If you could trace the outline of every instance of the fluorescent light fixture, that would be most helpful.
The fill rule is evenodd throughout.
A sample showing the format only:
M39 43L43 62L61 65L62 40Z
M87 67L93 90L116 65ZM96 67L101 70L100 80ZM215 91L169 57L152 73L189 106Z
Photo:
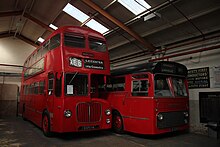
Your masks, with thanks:
M82 23L88 19L90 17L84 13L80 10L72 5L68 3L64 8L63 11L65 12L76 19ZM104 26L95 20L93 19L90 20L90 21L86 23L86 27L87 26L103 34L104 33L108 31L109 29Z
M144 21L153 21L158 19L161 18L161 14L160 14L156 12L149 14L145 16L144 17Z
M55 30L59 29L58 28L58 27L52 24L50 24L49 27Z
M40 38L39 36L38 41L42 43L43 41L44 43L44 40L41 36Z
M147 3L146 4L145 0L119 0L117 1L129 10L136 15L137 15L150 8L152 7Z

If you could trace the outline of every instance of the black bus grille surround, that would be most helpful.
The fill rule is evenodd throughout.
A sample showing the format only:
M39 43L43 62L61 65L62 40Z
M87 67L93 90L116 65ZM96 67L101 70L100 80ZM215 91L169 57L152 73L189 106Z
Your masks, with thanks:
M84 103L80 103L78 104L76 110L77 108L77 121L81 123L86 123L99 122L101 119L101 104L99 103L92 103L86 102Z
M158 113L163 115L163 120L158 120L158 117L157 120L157 128L161 129L173 127L177 127L185 124L188 124L188 120L189 122L188 117L187 119L184 115L184 112L182 111L180 112L168 112Z

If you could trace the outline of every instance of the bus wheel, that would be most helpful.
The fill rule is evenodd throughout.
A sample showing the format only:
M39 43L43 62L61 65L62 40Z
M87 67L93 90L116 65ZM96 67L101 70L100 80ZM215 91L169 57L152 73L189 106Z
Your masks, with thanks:
M122 129L124 129L123 125L123 121L121 116L119 112L115 111L114 113L113 111L113 121L112 125L113 131L115 131L117 133L121 134L125 131Z
M24 121L28 120L25 118L25 104L23 104L22 113L22 117Z
M44 113L46 114L43 114L42 123L42 128L43 132L46 137L51 137L52 135L51 131L50 130L50 121L48 113Z

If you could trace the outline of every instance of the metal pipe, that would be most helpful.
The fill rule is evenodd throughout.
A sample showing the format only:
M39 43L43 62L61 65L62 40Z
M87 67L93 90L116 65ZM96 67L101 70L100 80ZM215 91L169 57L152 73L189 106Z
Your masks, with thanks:
M192 54L200 52L212 50L216 49L220 49L220 45L216 45L216 46L209 47L195 50L181 53L176 54L162 57L161 58L153 59L149 60L149 62L154 62L155 61L167 59L171 58L185 55Z
M18 32L20 27L21 27L22 23L22 17L24 16L27 6L27 4L26 4L24 9L19 20L19 22L17 22L16 26L16 30L14 34L14 38L15 38Z
M186 19L194 28L200 32L203 38L205 38L205 37L202 31L189 19L180 9L175 6L171 0L168 0L175 9L185 18L186 18Z
M176 54L168 56L165 56L160 58L154 59L148 60L149 59L151 58L143 59L137 61L133 61L125 63L120 64L112 67L116 68L114 67L119 67L121 66L130 64L139 62L144 61L146 62L147 60L150 62L154 62L155 61L167 59L168 60L171 58L185 55L192 54L200 52L213 50L218 49L220 48L220 45L216 45L218 46L214 46L206 48L195 50L187 52Z
M125 60L127 60L139 57L146 55L147 55L163 52L169 50L174 49L178 47L187 46L185 45L190 45L192 44L201 42L213 39L220 37L220 35L215 35L217 36L206 37L204 40L202 37L202 39L189 42L185 43L184 42L185 41L182 41L179 43L183 43L182 42L184 43L182 44L176 45L172 47L167 48L160 50L155 51L151 53L144 51L136 53L133 54L125 57L121 57L118 59L111 60L111 63L118 62ZM218 31L217 31L205 34L206 36L210 35L209 36L214 34L218 34L220 31L220 30ZM198 39L202 36L197 36L196 38L195 36L194 39ZM191 41L193 38L190 38ZM175 44L177 43L173 43L171 44ZM166 44L165 46L167 46Z
M100 13L102 15L108 19L112 22L119 26L121 28L134 38L138 41L147 49L151 51L154 51L155 49L155 47L149 42L148 42L135 32L129 28L121 22L112 16L102 9L97 5L90 0L82 0L83 3L84 1L84 3Z
M0 64L0 66L4 66L17 67L22 68L24 67L20 65L8 64Z
M96 13L92 14L92 16L91 16L80 25L81 27L85 25L87 23L92 19L98 15L100 13L98 12L94 12ZM117 3L117 0L113 0L113 1L108 4L108 5L103 8L103 10L105 10L115 3L116 1Z
M23 22L21 29L20 27L19 36L23 30L25 25L27 21L27 20L26 18ZM31 9L32 10L35 0L32 0L30 7L28 11L30 14ZM22 14L23 17L25 12ZM25 9L26 9L26 8L25 7Z
M145 37L158 32L169 28L173 26L177 26L178 25L186 22L187 20L183 18L182 20L182 18L177 20L173 22L172 21L172 26L169 25L171 24L166 24L155 29L152 29L147 32L146 32L140 35L143 37ZM195 19L203 16L215 11L220 9L220 6L217 6L217 7L210 9L208 9L205 11L193 14L190 15L190 19ZM112 45L113 46L109 47L109 50L111 50L118 47L123 45L129 42L125 41L121 41L120 43Z
M15 16L12 16L11 21L8 32L10 35L11 32L12 27L13 29L14 19L15 21ZM14 8L17 9L18 4L19 0L16 0L16 2Z
M170 5L170 3L166 1L166 2L160 4L154 7L144 11L145 12L143 12L139 14L133 18L124 23L127 27L128 26L132 24L136 21L141 17L145 15L148 15L157 11L161 9L166 7L166 6ZM119 29L121 27L117 27L113 29L108 31L105 33L104 32L105 37L107 34L107 36L111 34L113 32ZM172 2L175 2L180 0L172 0Z

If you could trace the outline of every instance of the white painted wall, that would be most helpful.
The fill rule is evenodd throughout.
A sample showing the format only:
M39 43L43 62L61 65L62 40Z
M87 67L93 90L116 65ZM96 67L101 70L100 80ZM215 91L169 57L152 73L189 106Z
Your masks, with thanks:
M205 67L209 67L210 79L210 88L206 88L192 89L189 90L190 108L190 121L191 131L194 132L198 133L207 134L207 129L205 126L205 124L200 123L199 116L199 92L209 92L216 91L220 92L220 88L215 88L213 87L214 85L213 69L216 67L220 67L220 49L216 49L216 50L209 51L183 56L177 58L173 58L170 60L175 61L181 63L187 66L188 69L200 68ZM192 57L192 59L189 58Z
M24 62L29 55L34 51L35 47L32 46L26 43L19 39L12 37L8 37L10 38L1 38L0 41L0 64L6 64L23 65L24 63ZM20 86L20 78L17 78L5 77L4 80L2 76L0 76L0 83L5 83L16 84ZM20 73L21 73L22 69L20 68L12 67L0 66L0 72Z

